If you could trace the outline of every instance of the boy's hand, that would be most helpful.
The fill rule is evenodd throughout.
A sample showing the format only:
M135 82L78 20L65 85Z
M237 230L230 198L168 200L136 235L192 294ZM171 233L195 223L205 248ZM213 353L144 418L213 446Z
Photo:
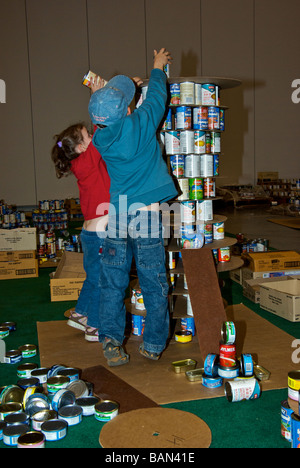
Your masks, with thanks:
M162 48L158 53L155 49L154 52L154 61L153 68L158 68L162 70L163 70L165 65L169 63L171 63L172 59L170 52L169 52L164 48Z
M90 84L91 92L93 93L98 90L104 87L106 83L106 81L98 75L96 77L91 79L91 86Z

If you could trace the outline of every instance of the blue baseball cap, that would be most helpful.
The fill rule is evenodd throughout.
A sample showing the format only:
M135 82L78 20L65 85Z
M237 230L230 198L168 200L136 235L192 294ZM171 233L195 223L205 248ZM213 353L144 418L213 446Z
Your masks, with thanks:
M88 110L92 121L95 125L99 124L107 126L113 124L127 115L127 110L135 94L135 85L129 77L122 75L116 75L102 88L93 93L90 99Z

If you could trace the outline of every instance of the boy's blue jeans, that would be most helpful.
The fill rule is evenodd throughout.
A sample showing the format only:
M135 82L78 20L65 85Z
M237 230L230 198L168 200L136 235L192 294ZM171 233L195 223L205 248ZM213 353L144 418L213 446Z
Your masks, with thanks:
M103 341L105 337L113 338L122 344L124 337L126 317L126 312L124 303L125 293L129 283L131 264L134 256L140 285L147 313L143 337L145 349L150 352L161 353L165 347L169 332L168 292L169 288L166 275L165 258L165 251L163 246L161 216L159 212L152 211L138 211L134 214L122 214L120 218L110 217L107 235L103 243L102 258L102 266L100 276L101 290L99 342Z
M99 312L101 288L100 287L100 266L101 256L99 252L103 244L103 238L100 238L97 232L87 231L82 228L81 237L80 235L83 252L83 264L86 274L86 278L83 284L75 309L76 312L87 317L87 325L99 329Z

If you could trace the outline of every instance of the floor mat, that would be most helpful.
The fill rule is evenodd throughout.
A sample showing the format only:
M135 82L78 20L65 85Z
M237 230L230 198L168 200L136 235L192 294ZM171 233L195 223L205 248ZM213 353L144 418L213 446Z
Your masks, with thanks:
M109 368L102 354L102 346L98 343L90 343L85 340L83 333L68 326L66 321L56 321L52 322L37 322L41 365L46 367L58 364L77 367L83 369L101 365L158 404L165 404L175 402L210 398L224 396L224 388L210 389L206 388L199 382L189 382L184 373L175 374L171 362L189 358L197 361L197 367L203 367L203 361L201 356L197 337L193 337L193 342L181 344L172 340L159 361L150 361L139 354L138 348L142 338L131 335L125 346L127 351L130 355L130 363L117 368ZM237 357L242 353L251 353L256 361L271 372L270 380L262 382L262 391L287 387L287 375L290 370L298 369L297 364L292 363L293 344L294 338L260 317L242 304L226 307L227 319L234 321L237 329Z

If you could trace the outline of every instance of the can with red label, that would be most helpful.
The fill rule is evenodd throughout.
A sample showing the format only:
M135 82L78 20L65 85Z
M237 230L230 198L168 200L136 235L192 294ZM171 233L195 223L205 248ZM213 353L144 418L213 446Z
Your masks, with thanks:
M231 257L230 251L230 247L223 247L218 249L218 258L219 262L229 262Z
M166 154L170 155L175 154L180 154L180 132L176 130L172 130L170 131L166 131L165 134L165 148Z
M215 183L214 179L210 178L204 178L204 187L203 185L204 194L203 194L205 198L208 198L215 197Z
M225 367L236 367L237 364L236 359L236 348L235 344L228 344L220 343L220 348L219 360L220 366Z

